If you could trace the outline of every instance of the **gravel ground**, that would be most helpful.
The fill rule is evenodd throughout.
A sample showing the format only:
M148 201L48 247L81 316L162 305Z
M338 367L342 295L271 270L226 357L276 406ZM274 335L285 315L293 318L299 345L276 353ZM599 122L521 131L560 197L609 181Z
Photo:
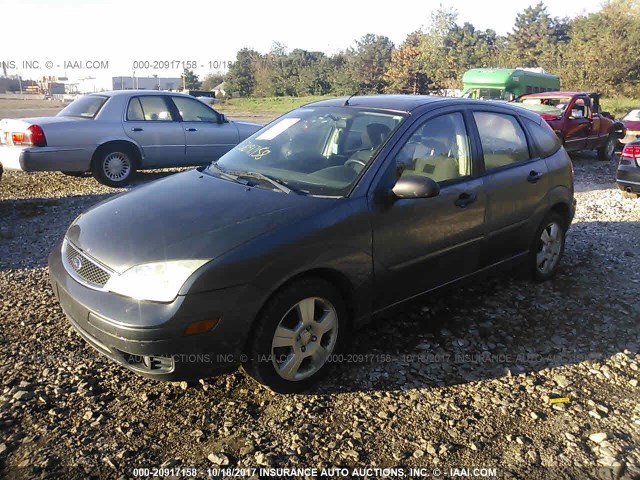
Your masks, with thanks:
M515 275L502 275L419 302L378 320L356 335L346 357L312 393L279 396L261 388L241 371L192 384L154 382L137 376L99 356L71 329L56 301L47 281L46 256L74 217L89 206L118 192L99 185L91 178L74 178L55 173L30 174L5 173L0 191L0 478L135 478L135 468L166 468L161 477L189 478L187 468L198 468L198 478L221 473L207 470L221 467L260 468L321 468L349 468L349 473L339 478L392 478L394 471L352 469L401 467L406 478L410 467L426 469L413 477L474 476L473 467L496 469L496 478L640 478L640 397L638 388L640 289L640 200L623 199L614 185L615 166L586 155L574 157L578 207L558 277L544 284L533 284ZM144 173L139 184L168 173ZM239 472L239 476L257 478L261 472ZM549 403L559 397L569 397L568 403Z

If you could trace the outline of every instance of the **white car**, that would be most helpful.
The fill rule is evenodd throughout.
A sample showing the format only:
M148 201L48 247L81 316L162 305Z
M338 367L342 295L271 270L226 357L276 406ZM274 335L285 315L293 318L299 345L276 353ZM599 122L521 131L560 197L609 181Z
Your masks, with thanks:
M4 119L0 121L0 163L6 170L39 171L61 171L67 173L91 172L98 181L106 185L118 187L128 184L138 169L204 165L216 160L240 142L261 128L259 124L229 121L223 115L204 103L188 95L178 93L143 90L125 90L91 94L78 98L55 116L18 119Z

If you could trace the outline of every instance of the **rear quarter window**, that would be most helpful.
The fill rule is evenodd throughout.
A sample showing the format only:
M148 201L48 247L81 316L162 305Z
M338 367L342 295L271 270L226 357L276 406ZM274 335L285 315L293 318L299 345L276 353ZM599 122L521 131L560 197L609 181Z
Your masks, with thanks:
M558 151L562 144L559 138L546 122L542 122L539 124L529 119L525 119L525 124L534 142L539 155L542 158L549 157Z

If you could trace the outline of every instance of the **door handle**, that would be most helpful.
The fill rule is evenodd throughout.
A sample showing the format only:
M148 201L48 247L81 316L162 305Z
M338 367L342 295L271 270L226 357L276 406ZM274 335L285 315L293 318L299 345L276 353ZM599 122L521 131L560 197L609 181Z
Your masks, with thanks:
M194 132L198 130L195 128L191 128L191 127L189 128L185 128L185 131L192 132Z
M470 193L464 192L459 195L458 199L454 202L457 207L464 208L477 200L477 194L473 193Z
M544 174L531 170L526 180L530 183L535 183L542 178Z
M138 132L143 131L143 128L139 127L134 127L130 129L132 130L130 131Z

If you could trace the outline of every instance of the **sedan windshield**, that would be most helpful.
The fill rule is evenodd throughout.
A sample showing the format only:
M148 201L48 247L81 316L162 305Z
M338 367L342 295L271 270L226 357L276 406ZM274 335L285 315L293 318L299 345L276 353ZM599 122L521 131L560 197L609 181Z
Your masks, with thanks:
M347 194L361 173L403 119L404 115L394 112L359 109L355 107L302 107L283 116L247 139L222 157L209 170L212 174L231 173L236 176L257 179L262 175L295 191L311 195L340 196Z
M623 120L628 121L640 121L640 109L634 109L629 112L623 119Z
M78 98L71 103L57 114L57 116L66 116L86 118L94 118L97 114L108 98L107 96L93 95L87 95Z

